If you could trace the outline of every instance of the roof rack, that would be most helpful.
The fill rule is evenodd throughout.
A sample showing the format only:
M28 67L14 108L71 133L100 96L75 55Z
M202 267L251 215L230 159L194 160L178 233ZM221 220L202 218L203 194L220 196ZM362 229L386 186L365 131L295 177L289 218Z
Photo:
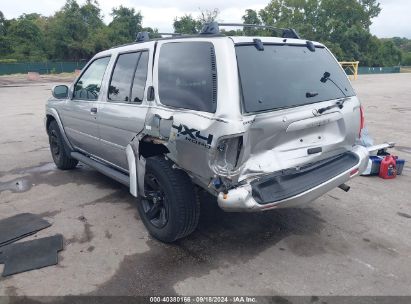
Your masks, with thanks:
M257 28L261 28L268 29L275 31L282 31L281 36L283 38L288 38L301 39L298 33L294 29L290 28L277 28L272 26L264 25L247 24L237 23L228 23L208 22L210 23L205 23L202 29L199 34L187 35L179 33L152 33L154 34L163 36L163 35L167 36L183 38L193 37L197 37L205 35L222 35L220 31L220 26L229 27ZM135 42L145 42L150 40L149 32L145 31L143 32L138 32L136 36ZM152 40L161 39L170 39L168 38L155 38Z
M180 33L155 33L162 36L164 35L167 36L181 36L184 34Z
M150 33L145 31L143 32L138 32L136 36L135 42L145 42L150 40ZM178 33L153 33L154 35L167 36L173 36L171 37L177 36L181 36L184 34Z
M149 35L149 33L145 31L146 32L139 32L137 33L135 41L138 42L143 42L148 41L150 40Z
M264 25L247 24L237 23L225 23L212 22L204 24L204 25L200 33L200 34L205 35L213 35L220 34L220 30L219 27L221 26L228 27L232 27L255 28L259 28L270 29L275 31L279 30L282 31L281 37L284 38L288 38L301 39L300 35L294 30L296 29L288 28L277 28L272 26Z

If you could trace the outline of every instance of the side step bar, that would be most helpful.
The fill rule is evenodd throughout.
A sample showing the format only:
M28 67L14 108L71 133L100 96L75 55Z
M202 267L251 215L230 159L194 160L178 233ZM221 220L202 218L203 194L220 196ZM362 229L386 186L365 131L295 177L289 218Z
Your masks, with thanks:
M130 182L129 176L125 174L107 166L78 152L71 152L71 157L78 160L83 163L95 169L105 175L123 184L129 188Z

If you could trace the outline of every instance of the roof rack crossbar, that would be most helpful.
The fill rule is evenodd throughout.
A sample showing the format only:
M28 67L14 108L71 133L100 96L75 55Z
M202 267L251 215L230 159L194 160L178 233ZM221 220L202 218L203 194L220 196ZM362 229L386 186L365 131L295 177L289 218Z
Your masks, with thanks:
M163 36L161 35L172 36L181 36L184 34L180 33L166 33L160 32L162 33L155 33L157 34Z
M225 23L209 22L211 23L206 23L201 31L201 34L217 34L220 32L219 29L220 26L233 27L254 28L261 28L275 30L279 30L283 32L282 34L282 38L290 38L301 39L299 35L294 29L290 28L277 28L273 26L265 25L246 24L238 23Z

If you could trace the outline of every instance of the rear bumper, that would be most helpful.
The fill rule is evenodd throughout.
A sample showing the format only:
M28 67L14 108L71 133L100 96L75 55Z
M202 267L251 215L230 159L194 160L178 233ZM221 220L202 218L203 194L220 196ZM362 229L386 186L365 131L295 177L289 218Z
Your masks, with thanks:
M239 187L230 190L227 194L219 193L218 198L218 203L221 208L226 211L247 211L251 212L268 210L270 209L291 207L310 202L351 179L364 171L368 162L368 150L361 146L355 146L351 152L355 157L355 161L349 163L348 167L333 168L338 172L332 175L328 175L326 180L320 179L318 183L310 181L310 174L316 174L315 170L323 170L324 174L328 173L334 162L330 161L329 166L325 165L311 170L303 179L297 174L289 174L284 181L284 187L278 185L278 176L264 181L272 185L268 192L262 195L258 187L256 187L255 182L249 183ZM270 201L270 196L274 199ZM293 181L294 175L296 179ZM306 185L308 187L300 187Z

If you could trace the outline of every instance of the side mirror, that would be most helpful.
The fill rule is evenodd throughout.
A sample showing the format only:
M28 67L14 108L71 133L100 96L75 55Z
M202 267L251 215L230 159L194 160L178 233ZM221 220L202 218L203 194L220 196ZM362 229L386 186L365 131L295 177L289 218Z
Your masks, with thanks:
M68 98L69 89L68 86L64 85L56 85L52 90L52 94L54 98L59 99L63 99Z

